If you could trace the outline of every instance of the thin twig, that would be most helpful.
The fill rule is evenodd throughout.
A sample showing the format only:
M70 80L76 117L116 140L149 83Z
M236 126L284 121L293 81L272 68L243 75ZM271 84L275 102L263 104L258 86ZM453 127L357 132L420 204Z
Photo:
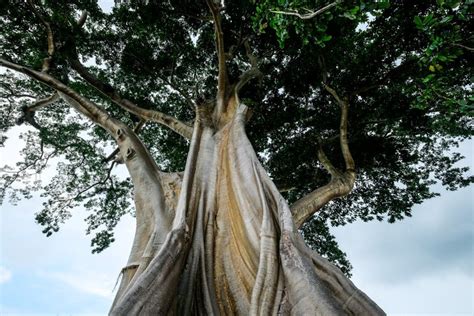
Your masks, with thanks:
M302 14L295 11L287 11L271 10L269 11L273 13L287 15L296 16L303 20L310 19L325 12L335 6L340 2L336 1L316 11L311 11L307 9L305 9L311 13Z

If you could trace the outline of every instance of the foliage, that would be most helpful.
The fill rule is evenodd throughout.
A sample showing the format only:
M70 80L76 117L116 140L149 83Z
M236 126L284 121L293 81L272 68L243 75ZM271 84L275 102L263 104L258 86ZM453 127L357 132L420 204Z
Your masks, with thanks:
M229 77L234 80L249 67L244 42L249 42L264 77L241 91L241 99L255 111L248 125L248 133L267 170L291 203L330 179L316 159L317 138L323 138L325 152L336 166L343 166L337 140L339 121L338 106L320 84L325 81L350 100L350 146L356 162L358 176L353 193L328 205L312 220L303 226L303 235L312 246L349 273L350 265L328 230L328 225L343 225L359 219L396 221L411 215L412 206L438 194L430 190L436 181L453 190L472 183L474 178L467 176L467 168L458 166L461 156L448 150L472 135L472 37L469 33L471 1L410 2L406 1L345 1L309 20L270 12L274 10L306 12L328 5L320 1L228 1L224 10L223 26L228 60ZM104 106L115 116L132 126L137 119L126 113L84 82L71 67L71 58L77 55L95 75L112 85L125 97L144 107L157 109L191 123L195 114L188 101L214 98L216 82L216 62L213 26L205 3L200 1L136 1L117 7L109 14L103 12L93 0L45 1L36 7L51 21L56 48L50 73L64 81L83 95ZM90 212L88 233L95 232L94 251L102 251L113 239L113 229L122 215L132 212L129 200L131 182L113 173L108 179L110 165L103 160L114 148L110 136L58 103L37 111L34 117L40 128L30 130L23 136L29 145L22 152L24 160L8 172L2 174L2 196L30 198L33 191L40 191L47 201L36 217L47 235L58 230L60 223L70 217L73 208L83 204ZM39 69L47 53L46 31L27 3L11 1L3 7L1 21L2 34L1 51L4 58ZM51 91L33 81L5 72L1 85L2 101L0 127L3 133L12 128L22 115L21 106L33 103L31 96L47 96ZM140 136L164 171L178 171L184 168L188 143L172 132L150 123L140 131ZM56 176L42 182L28 182L28 169L34 174L44 171L48 159L58 160ZM76 22L83 9L89 12L85 27L78 28ZM27 182L16 186L14 179ZM12 171L26 169L18 175Z

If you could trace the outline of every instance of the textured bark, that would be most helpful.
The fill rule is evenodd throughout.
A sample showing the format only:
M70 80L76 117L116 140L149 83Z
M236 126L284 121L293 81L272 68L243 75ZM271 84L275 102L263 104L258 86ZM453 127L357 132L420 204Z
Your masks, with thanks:
M110 315L186 315L191 314L210 315L382 315L383 311L342 274L340 270L308 248L297 231L288 205L262 167L245 133L244 125L247 119L247 108L234 96L226 106L219 122L213 121L214 113L206 108L199 109L184 175L157 173L161 188L151 188L149 184L136 208L172 216L173 223L168 226L157 220L137 217L137 234L128 265L124 270L120 287ZM133 159L127 165L133 177ZM137 190L137 185L142 179L133 180ZM144 225L148 228L140 229Z

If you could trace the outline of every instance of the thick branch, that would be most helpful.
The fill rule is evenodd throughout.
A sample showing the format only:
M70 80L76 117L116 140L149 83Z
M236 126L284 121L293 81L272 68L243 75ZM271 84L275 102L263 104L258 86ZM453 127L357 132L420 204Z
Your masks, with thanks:
M124 109L134 114L144 120L156 122L166 126L186 138L190 139L192 135L192 127L173 117L164 113L154 110L150 110L142 108L127 99L121 97L115 89L108 84L101 81L87 70L77 58L71 59L71 65L81 76L85 80L103 94L108 97L118 105Z
M59 99L59 97L58 93L54 92L53 94L47 97L38 100L29 106L25 108L24 112L33 112L38 110L43 107L44 107L53 103Z
M271 10L269 11L273 13L287 15L296 16L301 19L310 19L325 12L335 6L340 2L336 1L316 11L310 11L309 13L303 14L299 13L295 11L285 11Z
M53 103L59 99L59 96L57 92L54 92L51 96L41 99L38 100L32 104L28 106L23 106L21 110L23 111L22 116L18 119L16 123L19 125L25 123L23 122L27 122L37 129L41 129L41 127L36 121L34 116L36 111L41 108Z
M39 72L24 66L10 62L0 57L0 65L22 73L54 89L58 91L61 97L65 96L65 97L70 99L74 104L77 110L99 125L113 134L114 134L121 124L120 122L112 118L101 108L95 104L83 97L74 90L48 74L43 72Z
M331 178L334 178L340 175L341 173L331 162L324 152L322 145L322 141L319 141L319 146L317 154L318 158L318 159L322 165L328 172L331 176Z
M213 19L215 28L216 40L216 45L218 60L218 67L219 65L218 74L218 100L223 102L225 97L226 91L227 80L226 57L224 46L224 36L221 23L220 6L213 0L206 0L208 6L211 12Z
M115 159L116 155L120 152L120 147L117 147L112 153L105 158L104 158L103 162L105 163ZM146 122L142 120L135 126L133 132L137 134L141 129L142 129Z
M88 11L84 10L86 11L83 11L78 21L77 22L77 26L78 28L82 28L82 27L85 23L87 19L88 15Z
M42 72L48 72L50 67L51 62L54 54L54 41L53 34L50 23L43 17L35 7L35 6L32 0L28 0L28 4L29 4L35 16L39 18L45 27L46 28L47 36L47 41L48 49L47 51L48 57L47 57L43 59Z
M331 174L331 181L326 185L313 191L296 202L291 206L291 210L296 226L299 227L310 217L330 201L336 198L343 197L351 192L355 182L355 163L351 154L348 143L348 134L347 130L348 122L348 102L347 98L341 99L335 90L324 84L324 88L335 98L341 109L339 138L341 151L345 162L345 173L334 167L322 149L322 142L320 141L320 146L318 152L318 159L326 170Z
M346 100L341 107L340 132L340 145L343 156L345 163L346 171L355 172L355 163L351 154L348 143L348 134L347 130L348 120L348 104Z
M291 206L291 210L296 227L301 227L305 221L329 202L337 198L342 197L350 193L353 187L355 180L355 173L345 173L333 179L327 184L313 191L297 201Z
M328 84L323 83L323 87L332 95L337 102L339 106L342 106L344 102L343 101L339 96L336 91L327 85Z
M355 171L355 164L349 149L348 142L347 128L348 122L348 110L349 104L347 98L341 99L335 90L327 85L328 84L323 84L325 89L335 98L341 109L340 126L340 145L347 171Z

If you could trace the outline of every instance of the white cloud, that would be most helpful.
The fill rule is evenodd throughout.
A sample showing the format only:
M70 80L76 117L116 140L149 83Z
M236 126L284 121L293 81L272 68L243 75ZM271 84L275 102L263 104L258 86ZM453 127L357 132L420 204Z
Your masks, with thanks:
M99 0L98 4L104 12L109 13L112 11L114 5L114 1L112 0Z
M112 291L113 287L113 282L108 275L100 275L95 273L81 272L77 272L73 274L69 273L61 272L52 272L50 273L45 273L44 276L52 278L63 282L69 286L80 291L84 293L93 295L108 299L112 299L114 294Z
M442 192L442 196L428 201L414 209L413 217L396 224L373 222L367 223L359 222L346 226L332 229L341 247L347 254L354 267L352 281L378 304L390 315L402 315L434 313L438 315L472 315L474 308L472 304L474 296L474 256L472 224L474 220L472 209L472 199L474 188L470 187L454 192Z
M4 267L0 266L0 284L6 283L7 282L11 279L12 275L11 271L7 269Z

